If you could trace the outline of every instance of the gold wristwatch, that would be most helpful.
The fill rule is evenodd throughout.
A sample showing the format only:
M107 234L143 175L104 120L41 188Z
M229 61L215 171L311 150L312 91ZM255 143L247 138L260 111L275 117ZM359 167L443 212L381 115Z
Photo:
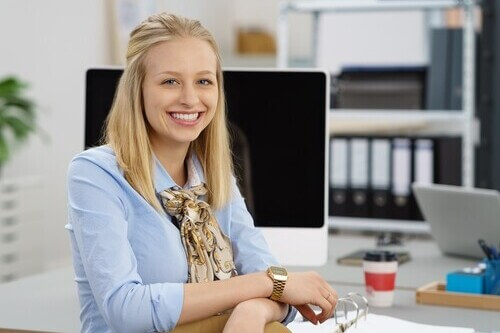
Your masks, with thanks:
M283 293L286 283L288 276L287 270L285 268L281 267L274 266L270 266L267 270L268 275L273 281L273 289L270 299L275 301L279 301Z

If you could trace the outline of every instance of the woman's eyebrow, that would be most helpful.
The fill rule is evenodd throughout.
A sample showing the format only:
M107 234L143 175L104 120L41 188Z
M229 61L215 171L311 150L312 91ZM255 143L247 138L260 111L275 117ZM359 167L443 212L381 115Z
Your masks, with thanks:
M175 75L180 76L183 74L181 73L176 71L172 71L166 70L168 71L163 71L155 75L171 74ZM203 70L196 73L197 75L204 74L210 74L214 76L216 76L216 75L213 71L209 70Z

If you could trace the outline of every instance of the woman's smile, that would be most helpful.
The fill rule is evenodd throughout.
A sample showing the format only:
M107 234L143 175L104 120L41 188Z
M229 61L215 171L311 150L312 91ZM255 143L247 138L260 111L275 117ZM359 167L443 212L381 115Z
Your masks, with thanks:
M170 120L171 120L176 124L180 125L181 126L194 126L196 125L203 119L205 112L180 112L175 111L171 112L167 112Z

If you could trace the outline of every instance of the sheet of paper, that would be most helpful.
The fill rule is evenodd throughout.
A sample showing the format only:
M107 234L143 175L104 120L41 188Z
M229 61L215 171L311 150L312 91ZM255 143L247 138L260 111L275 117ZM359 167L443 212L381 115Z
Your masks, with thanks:
M349 333L428 333L475 333L474 329L468 328L452 327L438 326L422 324L381 315L369 314L366 320L362 317L359 321L357 327L352 327L346 331ZM327 333L333 333L336 328L335 319L330 319L321 324L315 326L311 323L303 320L302 316L298 314L294 322L290 323L287 327L294 333L322 332ZM348 318L352 318L351 314Z

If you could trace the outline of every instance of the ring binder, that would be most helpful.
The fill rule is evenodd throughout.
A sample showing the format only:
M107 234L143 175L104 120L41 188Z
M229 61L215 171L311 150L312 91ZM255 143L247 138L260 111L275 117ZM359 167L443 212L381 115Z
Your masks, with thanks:
M307 320L299 313L294 321L288 325L289 329L296 333L309 333L313 332L324 333L387 333L415 332L438 333L473 333L476 331L472 328L444 326L438 326L404 320L398 318L370 313L368 316L369 306L367 299L359 293L349 292L346 297L338 299L337 304L334 310L334 317L327 320L321 325L315 325ZM490 295L482 295L484 296L495 297Z
M363 317L367 319L369 308L368 300L362 295L354 292L349 292L347 297L343 297L338 299L334 312L335 323L336 327L333 333L342 333L346 331L353 326L356 328L358 323L359 319ZM356 311L356 317L350 320L348 319L347 302L353 305ZM339 323L338 308L342 304L343 306L343 317L345 318L345 322ZM360 307L354 298L362 299L364 308L361 312L360 316Z

